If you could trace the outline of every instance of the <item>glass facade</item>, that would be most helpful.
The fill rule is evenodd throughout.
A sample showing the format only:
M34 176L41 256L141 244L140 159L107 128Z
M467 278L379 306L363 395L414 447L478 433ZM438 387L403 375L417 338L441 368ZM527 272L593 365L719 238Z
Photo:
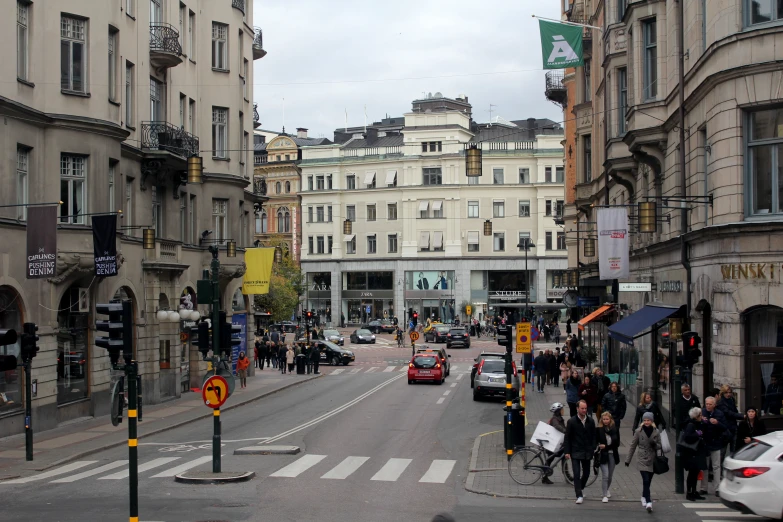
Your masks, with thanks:
M348 324L357 325L376 319L391 319L395 317L394 302L394 271L374 271L372 272L342 272L341 304L341 320Z
M437 270L433 271L405 271L405 307L406 313L411 309L419 313L419 320L425 322L427 318L447 323L451 322L460 315L455 299L455 288L456 280L454 271L448 270ZM466 320L463 316L460 320Z
M307 287L306 294L307 298L306 307L309 310L314 310L317 323L319 324L324 323L331 326L333 320L332 315L331 288L331 272L314 272L307 274Z
M89 350L88 334L89 300L87 290L90 281L86 281L85 288L80 288L78 283L67 290L62 298L58 307L57 354L57 404L63 404L84 398L88 396L88 373Z

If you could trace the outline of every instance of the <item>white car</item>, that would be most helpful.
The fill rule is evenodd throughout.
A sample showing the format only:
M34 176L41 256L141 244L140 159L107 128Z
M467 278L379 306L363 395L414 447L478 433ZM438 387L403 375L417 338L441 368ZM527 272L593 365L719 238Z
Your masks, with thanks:
M732 456L727 456L724 461L724 476L719 488L721 502L728 507L746 514L752 514L777 519L783 519L783 430L754 438L751 443L744 447Z

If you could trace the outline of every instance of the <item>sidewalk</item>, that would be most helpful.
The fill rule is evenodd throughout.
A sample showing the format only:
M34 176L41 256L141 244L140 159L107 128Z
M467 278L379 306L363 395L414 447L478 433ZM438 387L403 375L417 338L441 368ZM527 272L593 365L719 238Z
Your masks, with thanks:
M30 462L25 461L25 433L0 439L0 480L14 478L30 471L41 471L79 459L85 456L128 443L127 412L124 412L123 422L116 427L112 426L109 416L89 418L34 435L34 460ZM193 422L212 417L212 410L204 405L200 393L189 392L178 399L155 405L143 405L142 421L138 423L138 439L148 437ZM242 389L238 386L221 411L225 412L291 387L319 378L323 375L283 375L275 370L270 371L266 369L249 378L247 388Z
M539 481L531 486L521 486L514 481L508 473L501 420L501 407L499 404L497 414L499 430L478 436L474 443L466 485L466 489L471 492L501 497L547 499L573 499L575 495L573 487L566 482L559 467L551 478L553 485L544 485ZM624 466L631 438L630 420L627 415L621 430L620 464L615 468L611 489L612 495L611 502L623 501L638 502L641 496L641 478L635 463L635 455L629 468ZM546 386L544 394L538 393L528 384L526 407L527 418L526 435L528 442L539 421L547 422L550 417L549 406L556 401L566 404L563 387ZM670 471L662 475L656 475L652 481L651 492L654 501L683 500L685 496L674 494L674 453L668 453ZM597 480L585 489L585 500L600 502L602 496L600 471ZM566 405L565 416L569 413Z

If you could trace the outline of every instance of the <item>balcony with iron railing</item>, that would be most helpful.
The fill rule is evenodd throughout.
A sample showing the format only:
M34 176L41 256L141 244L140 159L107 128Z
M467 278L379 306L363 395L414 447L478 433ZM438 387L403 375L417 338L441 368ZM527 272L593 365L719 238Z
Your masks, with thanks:
M254 102L253 107L253 125L254 129L258 128L261 124L260 121L260 117L258 111L258 104Z
M546 84L545 95L547 99L563 107L567 106L567 91L563 82L564 78L564 72L562 69L548 70L545 76L546 80Z
M255 176L253 182L253 193L259 195L265 196L267 193L267 189L266 178L259 176Z
M263 30L259 27L254 27L254 37L252 46L253 52L253 59L255 60L263 58L267 53L263 47Z
M156 22L150 24L150 64L157 69L164 69L174 67L182 63L182 48L180 42L180 36L178 32L171 24Z
M245 0L232 0L232 7L237 9L241 11L244 16L245 12Z
M179 127L164 121L147 121L141 123L142 138L141 145L143 151L160 151L167 152L185 158L198 155L199 151L199 138Z

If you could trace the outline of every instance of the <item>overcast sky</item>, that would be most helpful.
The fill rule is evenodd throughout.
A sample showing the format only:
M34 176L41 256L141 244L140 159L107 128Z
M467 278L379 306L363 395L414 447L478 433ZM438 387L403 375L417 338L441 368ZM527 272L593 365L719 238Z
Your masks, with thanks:
M411 110L411 101L422 97L425 92L440 92L450 99L465 93L473 107L473 118L480 122L489 120L490 103L494 105L492 113L510 120L547 117L557 121L562 120L562 111L544 98L544 78L537 21L531 14L558 19L560 0L486 0L482 1L450 0L254 0L254 25L263 28L263 43L268 56L254 62L254 99L257 103L263 129L295 131L296 127L308 127L310 136L333 138L333 129L344 126L347 112L349 126L363 126L365 104L368 122L381 120L385 115L398 116Z

